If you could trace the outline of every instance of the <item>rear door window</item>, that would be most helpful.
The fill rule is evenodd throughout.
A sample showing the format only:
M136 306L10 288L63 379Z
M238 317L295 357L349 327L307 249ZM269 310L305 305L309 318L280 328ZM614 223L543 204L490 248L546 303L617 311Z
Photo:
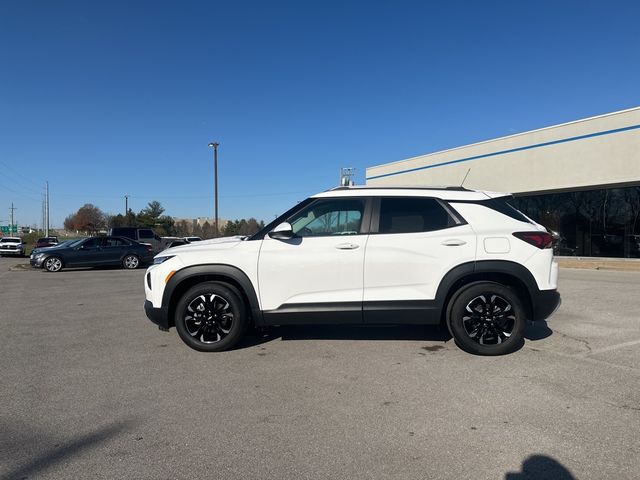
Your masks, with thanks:
M104 246L107 247L119 247L127 245L127 244L123 239L111 237L106 237L105 239Z
M380 202L380 210L378 232L388 234L427 232L448 228L457 225L456 221L436 199L428 198L404 197L405 198L381 197Z

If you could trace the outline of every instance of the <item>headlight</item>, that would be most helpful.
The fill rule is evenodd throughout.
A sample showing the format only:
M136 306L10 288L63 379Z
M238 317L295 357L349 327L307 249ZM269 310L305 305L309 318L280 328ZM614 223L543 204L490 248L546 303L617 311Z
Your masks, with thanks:
M166 261L174 257L175 256L156 256L153 261L153 265L157 265L161 264Z

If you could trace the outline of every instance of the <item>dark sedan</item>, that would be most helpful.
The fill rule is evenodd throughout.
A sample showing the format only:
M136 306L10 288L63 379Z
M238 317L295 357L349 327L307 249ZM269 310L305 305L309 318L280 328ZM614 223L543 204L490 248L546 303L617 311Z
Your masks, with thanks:
M42 268L51 272L56 272L66 267L121 266L126 269L134 269L142 264L150 263L153 257L151 247L123 237L105 236L107 237L92 237L65 244L58 247L51 247L40 250L31 256L30 262L33 267Z

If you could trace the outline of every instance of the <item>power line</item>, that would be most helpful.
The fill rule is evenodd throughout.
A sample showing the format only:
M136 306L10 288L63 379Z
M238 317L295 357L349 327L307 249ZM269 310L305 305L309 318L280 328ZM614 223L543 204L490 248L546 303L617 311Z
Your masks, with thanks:
M41 201L38 199L36 199L29 194L25 194L25 193L8 186L1 184L0 183L0 188L4 189L2 190L7 190L17 195L21 198L25 198L34 201Z
M4 173L8 178L9 173L14 172L11 174L21 178L25 180L16 180L15 177L12 181L22 184L25 190L30 190L34 193L33 187L27 185L27 183L36 186L40 187L36 182L27 177L23 175L19 172L8 165L4 162L0 160L0 165L4 166L3 167Z

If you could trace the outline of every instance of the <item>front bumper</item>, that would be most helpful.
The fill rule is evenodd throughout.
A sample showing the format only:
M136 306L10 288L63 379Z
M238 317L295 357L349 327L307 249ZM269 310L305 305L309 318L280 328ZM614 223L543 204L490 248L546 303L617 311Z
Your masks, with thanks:
M42 268L44 257L40 258L35 257L31 257L30 260L30 265L35 268Z
M551 316L561 305L561 298L559 292L555 290L541 290L536 293L533 299L533 321L539 321L544 320Z
M24 250L20 249L4 249L0 250L0 255L6 255L23 256L24 254Z
M154 308L152 302L145 300L144 307L145 313L149 320L158 326L161 330L168 330L169 328L168 314L165 308Z

